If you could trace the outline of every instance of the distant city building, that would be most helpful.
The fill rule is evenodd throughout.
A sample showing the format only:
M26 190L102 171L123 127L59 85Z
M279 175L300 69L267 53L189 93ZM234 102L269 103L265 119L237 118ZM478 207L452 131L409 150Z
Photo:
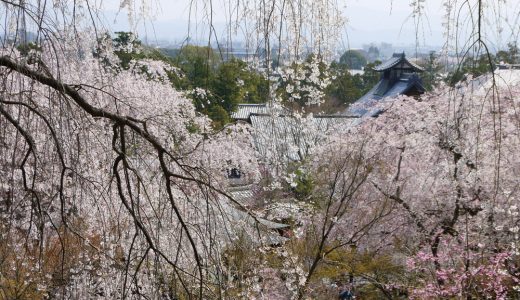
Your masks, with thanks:
M408 60L403 52L395 54L388 60L375 67L374 70L381 73L381 79L370 91L354 103L347 109L346 114L362 116L367 114L373 116L377 115L380 112L374 108L380 100L390 97L395 97L400 95L415 96L419 95L425 92L421 79L418 74L424 71L423 68Z

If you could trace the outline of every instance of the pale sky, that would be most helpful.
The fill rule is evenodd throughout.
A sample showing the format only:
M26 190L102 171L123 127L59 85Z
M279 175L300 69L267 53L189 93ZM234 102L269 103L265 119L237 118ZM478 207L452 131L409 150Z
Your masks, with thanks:
M425 0L425 15L423 16L417 32L413 19L409 17L413 13L408 0L336 0L343 4L344 15L347 19L347 24L344 29L343 38L338 44L347 47L355 48L371 42L379 43L386 42L395 45L412 45L417 42L416 35L420 46L442 46L445 40L442 27L444 11L441 0ZM155 40L165 40L173 42L182 41L186 36L188 31L189 7L190 0L158 0L151 6L150 13L153 19L148 19L144 22L140 21L138 30L140 37L147 36L151 43ZM126 11L122 11L117 14L119 0L111 0L105 3L105 20L114 31L129 30L128 20ZM223 32L225 27L224 0L212 0L215 12L213 21L217 32ZM207 24L191 24L190 30L191 36L195 39L207 39ZM520 0L509 0L505 3L512 8L503 10L509 13L519 10ZM496 44L505 44L512 34L501 34L508 37L497 37ZM195 4L203 2L195 0Z

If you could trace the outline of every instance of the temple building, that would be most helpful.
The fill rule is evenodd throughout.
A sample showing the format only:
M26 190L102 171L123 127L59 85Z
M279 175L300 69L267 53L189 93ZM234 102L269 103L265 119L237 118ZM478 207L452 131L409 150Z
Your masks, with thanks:
M355 102L347 109L346 113L361 116L376 116L381 112L374 107L382 99L395 97L399 95L416 96L425 92L421 79L418 74L424 71L423 68L408 60L404 53L395 53L390 59L375 67L374 70L381 73L381 79L370 91Z

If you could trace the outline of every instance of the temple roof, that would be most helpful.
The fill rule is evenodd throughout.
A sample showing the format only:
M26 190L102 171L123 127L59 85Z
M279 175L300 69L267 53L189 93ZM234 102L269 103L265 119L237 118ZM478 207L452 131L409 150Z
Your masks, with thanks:
M405 52L401 53L394 53L392 57L378 66L374 67L374 70L378 72L382 72L384 71L395 67L401 63L408 66L413 69L417 72L423 72L424 70L423 68L412 62L407 59L404 53Z
M380 112L376 107L378 102L386 98L393 98L399 95L405 95L414 90L422 94L425 90L422 84L421 80L417 74L413 74L411 75L403 76L398 80L394 82L390 82L388 79L382 79L368 92L348 108L346 112L347 114L374 116L379 114Z
M291 161L301 161L307 156L312 148L322 142L328 133L334 130L351 127L358 120L358 116L346 115L319 115L301 118L290 115L279 115L275 116L267 114L250 114L251 124L254 130L253 137L254 145L260 158L267 158L273 150L281 158L288 162Z
M275 106L269 103L253 104L243 103L237 105L236 111L231 113L231 118L237 121L238 120L245 121L251 123L250 116L254 114L272 114L276 115L283 114L290 114L290 112L287 108L280 106Z
M247 121L249 118L250 114L256 113L265 114L269 113L269 107L264 103L262 104L238 104L237 109L236 111L231 113L231 118L237 120L242 120Z

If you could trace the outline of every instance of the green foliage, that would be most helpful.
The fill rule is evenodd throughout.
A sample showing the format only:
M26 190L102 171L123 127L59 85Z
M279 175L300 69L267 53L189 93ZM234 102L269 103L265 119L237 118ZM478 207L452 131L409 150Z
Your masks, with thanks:
M187 45L180 49L177 55L173 59L176 65L182 70L185 75L185 80L176 88L186 89L186 90L198 87L208 89L215 75L215 71L217 67L221 62L220 56L211 48L192 45Z
M212 89L214 93L220 100L222 107L228 112L234 111L239 103L243 100L246 90L243 88L244 82L241 76L246 63L236 60L232 60L221 64L218 67L214 82L212 84Z
M376 60L372 63L365 64L364 73L361 75L357 74L353 75L349 72L349 68L347 65L333 62L330 66L330 71L332 75L331 83L326 90L327 100L337 99L341 104L346 105L353 103L370 90L380 79L381 74L373 70L373 68L382 62Z
M336 64L334 62L331 66L331 70L333 74L334 78L328 88L326 93L329 97L333 97L339 100L344 104L349 104L354 102L362 96L365 89L364 83L361 75L352 75L344 65Z
M471 74L474 78L475 77L491 72L495 69L494 56L491 54L482 54L476 58L472 57L467 57L459 67L453 72L451 72L447 78L448 84L452 86L461 81L466 79L467 75Z
M385 286L390 285L398 279L402 279L405 274L405 267L395 263L392 256L382 253L378 253L366 250L360 251L354 247L348 245L342 246L337 241L329 245L325 250L324 262L317 268L314 279L316 281L328 278L343 285L348 283L348 277L357 278L363 278L365 283L356 287L355 292L356 296L362 299L378 299L399 297L407 292L395 289L391 289Z
M353 50L348 50L340 57L339 64L341 65L345 65L348 69L352 69L361 70L367 64L367 60L363 54L359 51Z
M124 47L130 44L131 44L136 48L141 46L142 45L141 41L137 39L133 33L129 32L125 32L119 31L121 32L115 32L116 36L116 37L113 38L114 46L118 48Z
M194 98L195 103L198 110L208 115L214 122L215 127L220 128L225 124L230 122L230 113L236 110L238 103L262 103L266 101L268 94L268 82L262 75L250 70L245 62L235 59L220 63L215 70L210 72L209 77L199 76L187 81L195 87L202 87L208 91L206 98L202 99ZM196 64L200 61L197 57L194 63Z
M227 247L223 252L223 262L226 267L228 275L229 276L236 280L239 287L244 281L244 276L253 270L254 266L250 264L251 259L255 256L255 249L253 245L245 233L239 235L238 239L235 240L227 246Z
M17 46L17 50L21 52L19 53L23 55L23 56L27 56L31 50L35 50L36 51L41 52L42 49L37 44L30 42L29 43L21 44Z
M321 260L318 264L309 282L310 298L315 299L331 299L322 296L327 290L327 285L323 282L330 282L342 286L348 285L351 279L356 282L353 293L360 299L395 299L406 298L407 290L391 286L396 282L406 283L409 279L405 266L395 259L392 253L379 250L361 250L351 244L343 244L339 241L332 241L323 248L320 254ZM312 226L306 229L304 237L287 242L287 247L293 255L299 259L300 263L309 266L316 257L319 246L321 231L319 226Z
M496 53L496 55L485 53L476 57L468 56L463 62L455 71L451 72L447 78L447 83L452 86L466 79L468 74L475 77L492 72L496 67L496 63L516 64L520 63L520 51L515 43L509 43L507 46L508 50L501 50Z
M226 124L230 122L230 117L228 112L221 106L217 104L216 105L210 106L208 110L207 109L207 114L213 121L213 126L216 128L221 128Z
M296 176L295 181L296 185L297 186L293 188L293 192L298 200L308 200L311 196L314 189L315 185L312 175L308 173L301 169L298 169L294 172Z
M248 69L246 63L235 58L220 65L217 71L217 76L213 85L213 89L215 93L224 100L224 106L227 111L234 111L236 108L236 104L241 102L252 103L264 103L268 96L268 81L261 75Z
M381 63L380 61L374 61L376 62L366 64L363 75L355 74L357 75L351 75L345 65L331 63L331 70L334 76L332 81L327 90L327 94L329 97L333 97L339 100L344 104L349 104L354 102L371 89L380 79L380 74L372 69Z
M177 57L179 54L181 50L182 49L170 48L159 48L159 51L166 56L167 56L173 59Z
M186 128L187 129L189 133L196 134L201 133L201 129L197 124L192 121L189 122L185 124Z
M507 48L508 46L508 50L501 50L497 52L496 57L497 62L503 62L509 64L519 64L520 62L520 52L516 44L514 43L508 43Z
M239 65L239 70L237 79L240 79L242 82L243 98L241 102L250 103L265 103L269 96L269 82L264 76L259 73L249 69L246 63L242 61L238 60L234 60L230 62Z
M313 177L314 176L302 167L303 163L301 162L293 162L288 165L287 173L288 177L292 179L292 184L288 184L286 187L286 191L290 191L296 199L303 201L308 201L312 200L313 193L316 186L316 183Z
M174 84L177 88L187 90L197 88L202 88L209 92L208 98L196 103L197 110L206 114L215 122L214 126L218 128L230 122L230 115L236 108L239 103L262 103L266 101L268 94L268 82L261 74L249 69L246 63L237 59L232 59L228 61L221 61L220 56L216 53L211 48L188 45L181 49L174 59L177 65L183 72L186 76L183 80Z
M380 79L381 78L381 74L375 71L374 69L377 65L381 64L381 61L377 60L375 62L369 63L365 66L364 73L361 77L362 77L363 84L363 88L362 93L364 94L370 90Z

